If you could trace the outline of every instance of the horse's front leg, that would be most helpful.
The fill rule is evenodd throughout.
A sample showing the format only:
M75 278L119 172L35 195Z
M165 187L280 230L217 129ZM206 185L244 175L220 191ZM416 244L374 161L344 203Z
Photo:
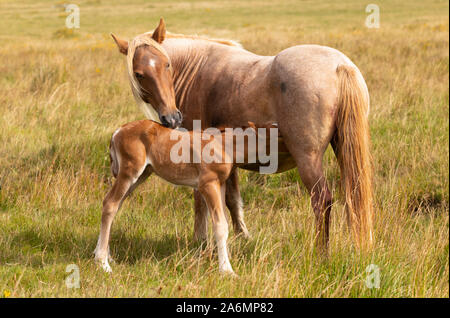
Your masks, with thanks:
M107 273L112 271L108 261L109 255L109 240L111 227L114 217L119 209L126 195L133 183L131 177L124 175L119 175L112 188L108 193L103 201L103 205L101 221L101 229L96 248L94 252L95 256L95 260L99 262L101 266Z
M208 209L204 200L201 194L198 190L194 190L195 210L194 234L194 239L198 241L206 241L208 232Z
M240 193L239 186L239 178L237 169L234 169L230 175L226 183L226 204L230 212L234 230L236 234L239 234L246 238L250 238L250 235L244 221L243 205L242 200Z

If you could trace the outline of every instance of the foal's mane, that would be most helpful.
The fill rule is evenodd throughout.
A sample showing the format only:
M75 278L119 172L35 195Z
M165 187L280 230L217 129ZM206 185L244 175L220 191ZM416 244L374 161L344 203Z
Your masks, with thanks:
M146 45L150 46L154 48L164 55L169 61L170 59L167 53L164 49L159 43L152 39L151 34L145 33L140 35L139 35L129 41L128 47L127 58L127 70L133 95L135 99L137 104L148 118L157 122L160 122L159 117L157 113L152 106L148 107L147 103L142 99L143 93L143 89L139 83L134 73L133 68L133 60L136 50L139 46Z

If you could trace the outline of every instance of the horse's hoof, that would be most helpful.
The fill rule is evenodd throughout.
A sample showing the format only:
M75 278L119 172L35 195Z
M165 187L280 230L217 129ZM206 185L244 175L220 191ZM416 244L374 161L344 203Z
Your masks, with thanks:
M195 242L202 243L207 242L208 238L207 235L200 235L194 234L194 237L193 238Z
M246 240L250 240L251 238L251 236L248 231L244 231L240 230L242 231L236 231L236 237L245 239Z
M227 268L219 269L219 273L222 275L227 276L234 278L238 278L238 275L236 274L235 273L231 267Z

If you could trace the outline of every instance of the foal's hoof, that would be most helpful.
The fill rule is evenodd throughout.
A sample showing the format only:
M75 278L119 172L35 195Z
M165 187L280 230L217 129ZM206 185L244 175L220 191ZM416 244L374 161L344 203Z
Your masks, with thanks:
M112 273L112 270L108 262L108 260L104 260L96 259L95 260L105 272L110 273Z
M235 279L239 278L239 276L233 271L220 271L220 274L226 277L229 277Z
M224 276L226 276L234 278L238 278L238 276L233 270L230 266L229 268L225 268L219 269L219 273Z
M102 267L104 271L108 273L112 273L112 270L109 264L102 264Z

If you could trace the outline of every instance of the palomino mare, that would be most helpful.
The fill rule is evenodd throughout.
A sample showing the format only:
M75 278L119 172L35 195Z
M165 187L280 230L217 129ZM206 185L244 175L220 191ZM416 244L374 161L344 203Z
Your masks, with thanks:
M301 45L288 48L273 56L260 56L247 51L232 41L211 39L166 33L163 19L154 31L140 35L129 42L112 35L121 53L127 55L128 71L134 95L148 117L155 120L159 118L164 125L173 128L181 125L188 129L192 129L194 119L201 119L202 128L222 126L238 127L249 121L261 126L268 122L276 122L290 155L279 160L279 172L296 167L304 184L311 195L311 202L316 222L316 243L320 250L326 251L329 234L329 226L332 198L325 179L322 166L323 155L330 142L336 155L340 168L347 220L358 245L370 246L372 242L372 167L370 151L370 138L368 121L369 97L367 86L358 68L342 53L332 48L315 45ZM239 233L248 234L243 218L241 199L238 186L238 176L236 171L226 183L226 204L230 211L235 231ZM159 86L168 84L167 77L158 77L157 71L163 68L164 62L173 77L175 101L183 116L182 123L173 103L153 101L150 96L160 96ZM206 239L207 229L207 208L196 191L195 238ZM145 45L145 41L158 42L157 51L154 45ZM160 54L163 62L154 64Z

